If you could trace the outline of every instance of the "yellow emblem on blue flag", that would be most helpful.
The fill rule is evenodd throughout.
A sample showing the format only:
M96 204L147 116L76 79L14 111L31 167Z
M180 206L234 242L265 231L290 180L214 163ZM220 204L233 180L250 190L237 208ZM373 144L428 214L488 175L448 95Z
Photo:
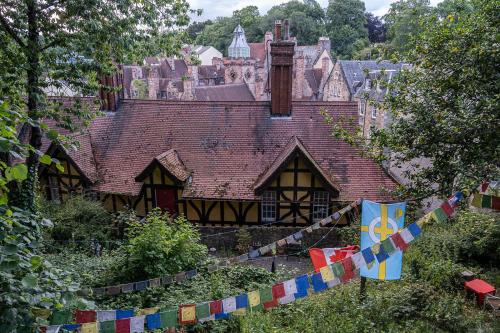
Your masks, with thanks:
M404 222L406 203L381 204L367 200L363 200L362 205L361 242L361 249L369 248L378 243L386 239L391 235L400 231L404 226ZM365 266L360 269L360 275L369 278L383 280L395 280L400 279L402 266L402 252L398 250L392 253L388 259L380 263L376 259L370 268Z

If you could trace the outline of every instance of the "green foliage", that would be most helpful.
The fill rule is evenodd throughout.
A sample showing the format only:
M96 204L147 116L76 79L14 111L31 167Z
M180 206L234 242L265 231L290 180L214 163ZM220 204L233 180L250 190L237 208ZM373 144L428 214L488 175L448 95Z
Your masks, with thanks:
M118 267L119 270L123 270L124 278L130 280L158 277L166 274L170 274L194 268L202 259L206 258L207 252L206 246L200 243L200 236L197 230L182 216L172 219L166 214L162 214L160 210L153 210L146 218L144 223L140 222L133 222L129 224L127 231L128 243L123 249L127 255L124 263L125 267Z
M246 228L241 228L237 230L236 236L237 240L236 249L240 254L247 253L249 250L251 243L252 239L251 235Z
M149 97L148 85L142 80L138 79L134 79L133 81L132 79L131 85L138 93L138 94L137 98L142 99L148 99Z
M302 2L295 0L273 6L262 19L262 31L270 31L274 33L274 25L276 20L282 20L289 19L290 25L290 35L297 37L297 41L298 45L316 45L320 36L325 36L325 13L318 2L314 0L306 0ZM263 37L259 39L262 41Z
M70 198L61 204L46 201L41 205L42 214L47 218L53 221L54 227L50 232L51 239L56 241L61 240L74 240L78 241L83 240L87 241L92 240L104 241L114 238L117 232L113 232L113 218L111 214L105 210L101 202L90 200L78 195Z
M68 274L52 265L37 253L38 240L43 226L50 226L50 221L43 220L34 215L17 210L10 212L2 208L0 218L0 290L2 291L0 299L0 331L6 333L33 332L36 322L43 323L42 319L36 318L33 312L37 309L59 309L80 306L90 306L84 303L74 295L79 287Z
M425 29L425 18L431 14L431 9L429 0L399 0L399 1L392 3L388 13L383 18L388 28L388 39L393 49L403 57L407 55L409 51L413 49L416 37Z
M351 58L355 53L368 45L368 32L366 28L366 19L364 15L365 9L364 2L357 0L334 0L329 2L326 13L326 30L331 42L332 48L332 53L342 58Z

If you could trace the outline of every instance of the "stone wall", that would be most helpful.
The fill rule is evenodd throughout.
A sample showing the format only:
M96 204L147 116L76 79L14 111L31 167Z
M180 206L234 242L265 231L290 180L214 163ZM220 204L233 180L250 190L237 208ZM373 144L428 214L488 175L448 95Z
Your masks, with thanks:
M238 227L198 227L202 237L202 242L210 248L215 248L217 252L221 252L234 251L237 244L237 233ZM309 233L305 232L301 244L291 245L286 246L285 252L293 252L299 249L310 246L325 236L323 240L317 244L317 247L336 247L341 246L339 239L339 233L337 227L333 230L328 227L324 227ZM255 248L266 245L273 242L286 237L302 229L301 227L250 227L246 229L250 234L252 238L251 245Z

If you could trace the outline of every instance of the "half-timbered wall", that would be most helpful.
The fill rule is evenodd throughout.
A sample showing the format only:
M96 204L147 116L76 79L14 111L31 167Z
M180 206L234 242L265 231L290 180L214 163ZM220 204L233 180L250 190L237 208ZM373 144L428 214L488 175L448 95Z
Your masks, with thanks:
M53 164L44 169L40 178L40 183L41 189L46 196L47 200L64 201L68 199L70 195L77 194L84 194L88 187L88 185L78 171L76 165L69 159L68 159L66 154L58 150L58 151L51 155L59 160L64 169L62 172ZM57 192L59 197L60 198L55 198Z
M177 214L185 216L189 221L206 226L228 226L263 225L270 222L262 222L262 201L235 201L182 199L182 193L183 185L168 173L165 169L158 165L152 169L151 173L144 179L142 190L138 196L132 196L102 193L100 197L105 208L109 211L116 212L132 208L140 216L146 216L157 204L156 194L158 189L174 189ZM314 192L327 192L315 175L307 166L302 156L297 156L284 168L266 190L276 192L276 217L278 221L277 226L303 226L313 223L313 202ZM81 179L76 169L71 166L71 162L61 159L65 169L65 173L61 173L53 166L47 169L46 176L54 175L60 179L62 200L66 199L71 188L77 193L82 193L84 189ZM343 205L329 192L328 215L332 213ZM343 217L338 224L342 225L347 223L347 219ZM43 182L47 185L47 177L43 177ZM50 190L45 192L50 195Z

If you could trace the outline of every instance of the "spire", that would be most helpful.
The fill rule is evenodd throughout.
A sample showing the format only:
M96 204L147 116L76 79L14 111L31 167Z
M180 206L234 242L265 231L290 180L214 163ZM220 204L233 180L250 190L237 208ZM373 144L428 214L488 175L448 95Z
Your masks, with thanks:
M233 33L233 39L228 49L228 53L229 57L234 58L250 58L250 48L246 40L245 33L244 29L238 24Z

